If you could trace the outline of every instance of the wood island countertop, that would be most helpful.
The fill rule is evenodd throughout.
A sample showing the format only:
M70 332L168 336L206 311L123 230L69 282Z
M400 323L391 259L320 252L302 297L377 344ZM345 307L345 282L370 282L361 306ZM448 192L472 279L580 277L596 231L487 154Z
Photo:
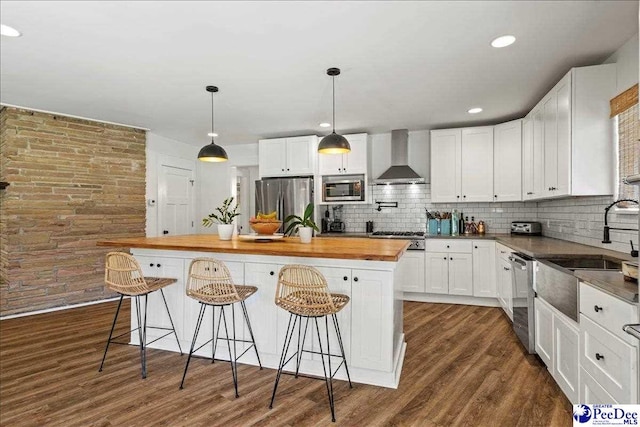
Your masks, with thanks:
M398 261L409 245L409 241L400 239L327 238L314 238L310 244L300 243L300 239L296 237L288 237L267 242L259 242L247 240L242 240L236 237L229 241L221 241L216 234L200 234L198 235L187 235L152 237L139 237L97 241L98 246L138 248L166 250L192 251L226 253L233 253L257 255L306 257L382 261Z

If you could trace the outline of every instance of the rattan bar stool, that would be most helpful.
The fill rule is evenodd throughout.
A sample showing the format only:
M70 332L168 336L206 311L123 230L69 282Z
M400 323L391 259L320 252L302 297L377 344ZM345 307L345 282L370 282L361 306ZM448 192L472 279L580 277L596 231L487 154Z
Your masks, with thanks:
M331 410L332 419L335 423L334 396L332 379L343 364L351 389L352 385L346 360L342 338L336 313L346 306L350 299L347 295L330 293L326 279L318 270L313 267L302 265L286 265L280 270L279 274L275 300L276 305L288 311L290 315L285 339L269 408L273 407L277 388L285 365L295 357L296 361L295 377L298 377L300 365L303 353L313 353L321 356L325 381ZM305 350L304 346L310 318L314 321L320 351ZM331 317L341 354L331 354L328 320ZM324 352L318 321L318 317L324 317L326 336L326 352ZM289 347L297 325L298 327L298 341L296 351L288 357ZM333 372L331 357L343 359ZM301 336L302 318L306 319L303 333Z
M137 330L139 335L142 378L146 378L147 374L146 367L146 346L171 334L175 336L181 356L182 354L180 344L162 288L177 282L177 279L171 278L144 277L141 269L136 259L131 255L121 252L111 252L106 255L105 266L105 283L108 288L120 294L119 302L99 370L101 372L104 365L108 349L110 344L128 344L128 342L120 342L114 341L122 336L128 335ZM124 296L135 297L137 327L126 333L113 337L113 334ZM159 290L171 324L171 328L147 325L148 294ZM148 328L169 331L165 334L149 342L146 341ZM141 305L140 297L144 297L144 311Z
M237 360L253 347L261 370L262 368L260 357L256 345L245 301L249 297L257 292L258 288L254 286L235 285L227 266L221 261L211 258L195 258L190 265L187 292L188 296L200 302L201 306L189 354L179 389L183 388L190 361L193 353L208 344L212 342L212 364L216 360L215 356L218 340L226 340L229 351L229 356L236 397L239 397L238 386ZM207 306L211 306L213 310L212 317L212 338L195 349L197 339ZM240 304L251 340L237 339L236 335L235 308L236 302ZM231 315L233 338L230 337L225 310L225 306L231 306ZM241 342L250 344L238 357L236 342ZM224 323L225 337L221 338L219 335L221 323ZM219 307L218 326L216 331L215 324L216 307Z

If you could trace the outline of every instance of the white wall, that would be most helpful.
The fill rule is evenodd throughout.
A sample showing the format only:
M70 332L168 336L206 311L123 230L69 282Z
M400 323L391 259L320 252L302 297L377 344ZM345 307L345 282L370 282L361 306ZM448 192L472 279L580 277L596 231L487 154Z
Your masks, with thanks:
M258 166L258 143L253 144L233 145L224 147L229 157L229 161L219 163L197 162L197 167L198 195L199 205L196 211L196 222L199 226L195 233L212 233L216 232L216 227L206 228L201 226L201 219L214 211L216 207L220 206L224 200L233 194L232 187L235 183L235 176L236 172L235 167L248 166Z
M149 132L147 132L146 147L146 197L147 201L146 220L146 235L150 237L157 235L158 217L158 210L157 206L158 198L158 181L159 159L163 156L169 156L185 160L193 160L193 164L195 169L195 160L199 151L199 148ZM198 199L196 196L196 212ZM153 205L149 201L154 201Z
M639 82L639 35L637 33L608 58L604 63L617 63L617 94L618 94L628 89L635 84Z

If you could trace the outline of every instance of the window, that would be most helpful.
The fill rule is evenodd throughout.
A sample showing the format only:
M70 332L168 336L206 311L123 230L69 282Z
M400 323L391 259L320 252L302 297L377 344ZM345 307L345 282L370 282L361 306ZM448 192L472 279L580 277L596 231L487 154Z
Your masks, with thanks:
M616 181L616 199L629 199L638 200L640 193L640 186L628 185L624 183L624 178L628 176L640 173L640 128L639 111L637 99L637 84L635 87L635 104L631 106L626 105L616 110L613 109L614 98L612 101L612 114L617 113L614 118L616 131L617 172ZM638 212L638 205L630 203L620 203L617 207L616 211Z

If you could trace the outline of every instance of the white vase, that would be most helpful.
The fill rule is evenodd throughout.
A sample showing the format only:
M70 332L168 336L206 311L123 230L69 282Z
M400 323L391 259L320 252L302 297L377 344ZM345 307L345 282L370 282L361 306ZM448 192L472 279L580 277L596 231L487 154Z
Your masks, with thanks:
M312 227L299 227L298 230L298 235L299 233L301 243L311 243L312 239L312 235L313 229Z
M233 233L234 228L235 224L217 224L217 229L220 241L221 240L231 240Z

